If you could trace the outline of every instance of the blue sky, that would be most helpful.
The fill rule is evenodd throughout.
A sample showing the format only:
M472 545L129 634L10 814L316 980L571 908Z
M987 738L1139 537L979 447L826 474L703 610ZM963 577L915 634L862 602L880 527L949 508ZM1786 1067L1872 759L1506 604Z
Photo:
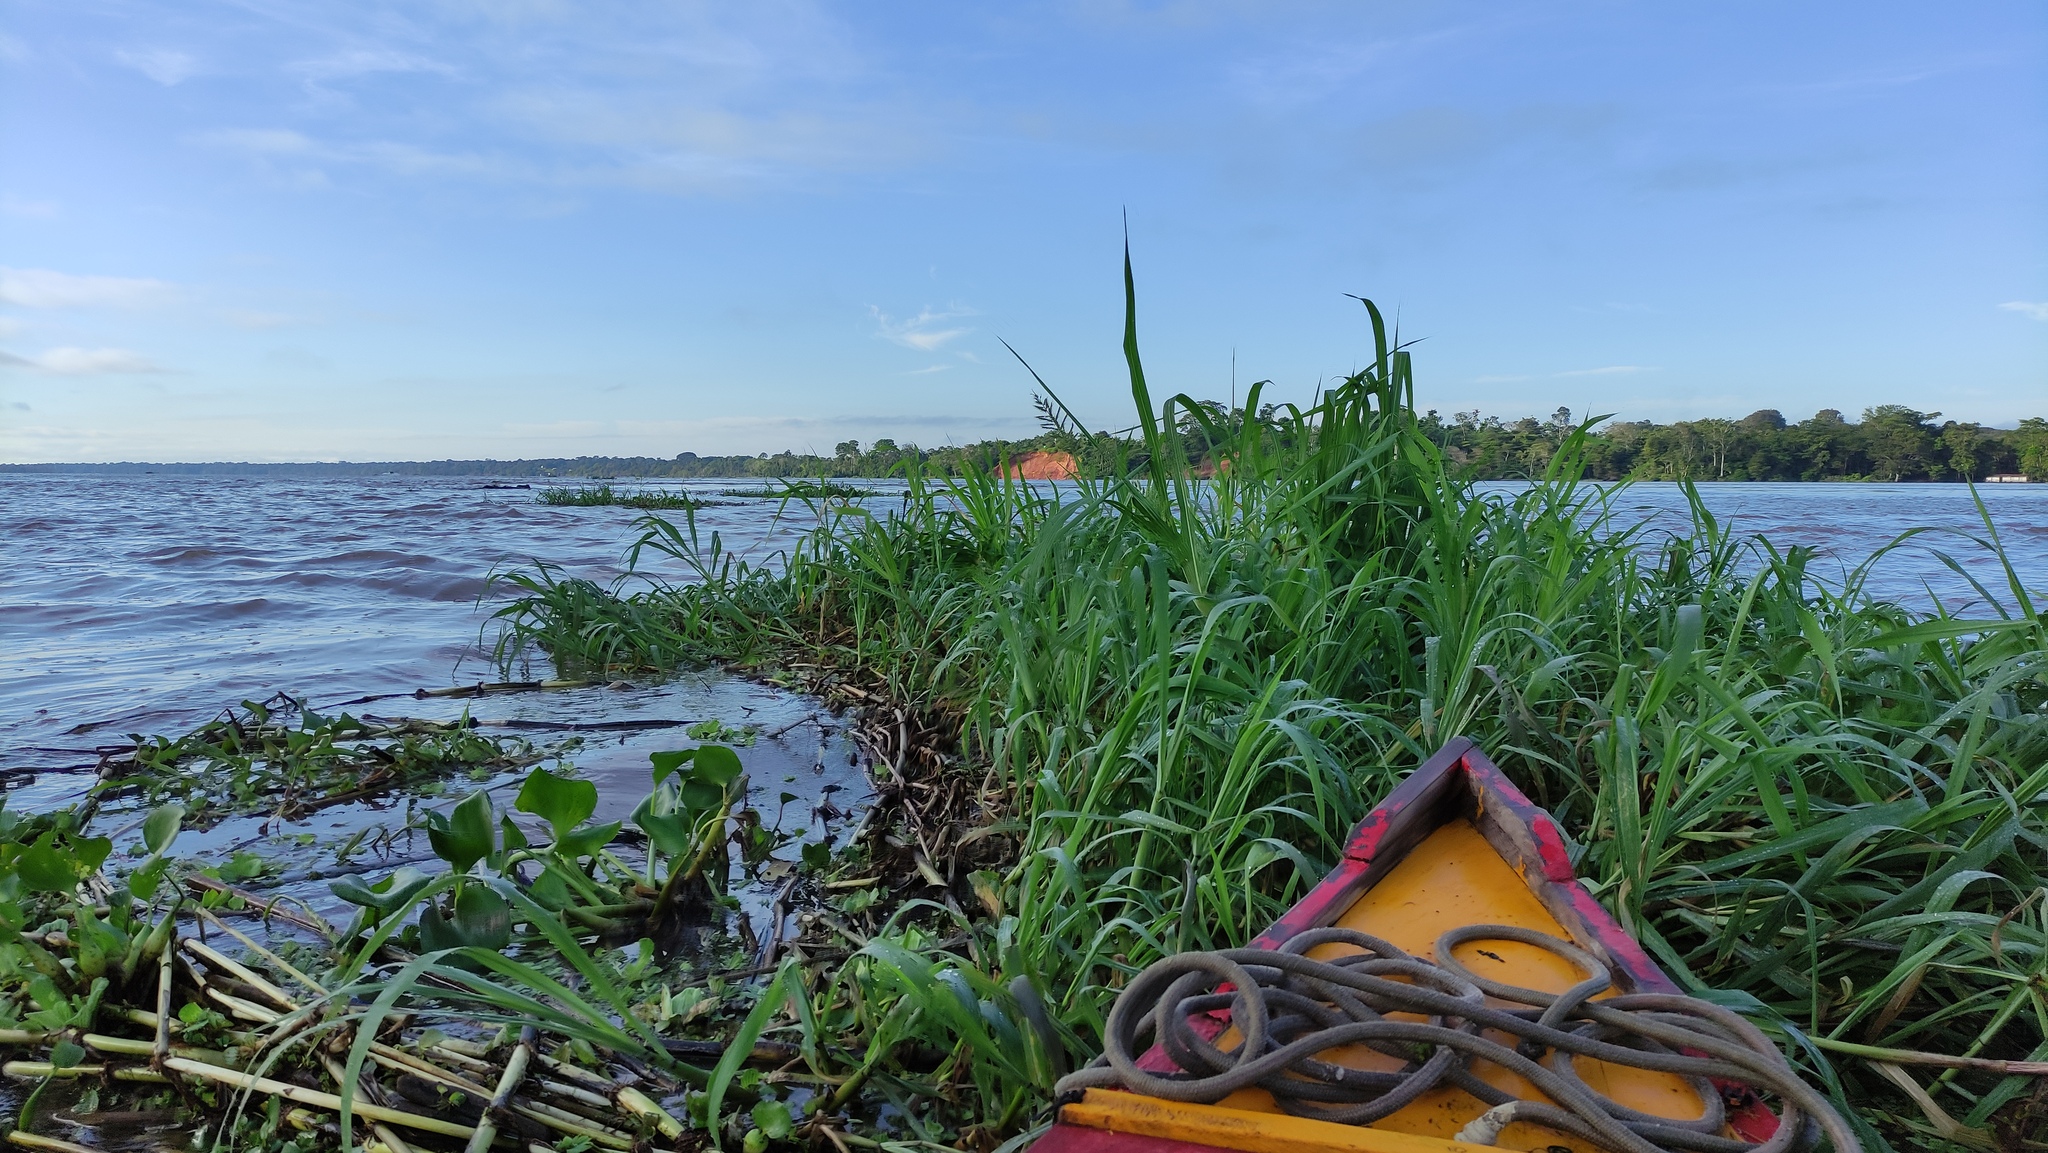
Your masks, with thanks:
M846 437L939 444L1030 433L1030 379L998 342L1009 340L1091 422L1121 427L1131 416L1119 355L1122 219L1128 211L1153 386L1221 397L1257 378L1278 398L1305 400L1370 349L1358 293L1378 300L1416 345L1421 404L1511 417L1570 409L1657 420L1896 403L1998 425L2048 409L2048 9L2038 3L1894 4L936 4L180 1L0 0L0 460L364 459L823 450Z

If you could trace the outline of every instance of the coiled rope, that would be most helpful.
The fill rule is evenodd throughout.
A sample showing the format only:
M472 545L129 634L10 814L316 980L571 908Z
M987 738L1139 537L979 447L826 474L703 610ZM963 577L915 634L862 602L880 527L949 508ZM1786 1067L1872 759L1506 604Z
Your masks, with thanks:
M1473 924L1442 935L1433 965L1373 936L1340 927L1306 930L1275 950L1243 949L1178 954L1155 962L1118 996L1107 1021L1104 1057L1058 1082L1061 1096L1091 1087L1120 1088L1170 1101L1213 1103L1242 1088L1263 1087L1289 1114L1361 1125L1386 1117L1441 1085L1462 1089L1493 1107L1457 1135L1459 1141L1489 1145L1515 1120L1546 1126L1618 1153L1787 1153L1813 1120L1839 1153L1861 1153L1855 1135L1824 1098L1801 1080L1766 1036L1734 1012L1688 996L1650 993L1592 999L1613 987L1610 972L1596 957L1562 939L1521 927ZM1592 1090L1573 1067L1576 1057L1675 1074L1688 1079L1706 1107L1702 1117L1679 1121L1634 1111ZM1483 979L1454 958L1456 946L1481 941L1514 941L1542 948L1574 965L1586 978L1559 994ZM1777 1133L1757 1145L1721 1136L1727 1116L1715 1080L1743 1084L1778 1098ZM1319 1060L1319 1053L1358 1043L1408 1062L1399 1072L1372 1072ZM1470 1072L1475 1059L1518 1072L1550 1101L1516 1099ZM1226 1008L1242 1040L1234 1049L1220 1049L1189 1018ZM1156 1042L1184 1073L1162 1076L1138 1067L1138 1057ZM1353 946L1363 952L1326 960L1310 959L1307 952L1326 943ZM1388 1013L1420 1015L1423 1021L1387 1020ZM1482 1029L1514 1038L1512 1046L1482 1034Z

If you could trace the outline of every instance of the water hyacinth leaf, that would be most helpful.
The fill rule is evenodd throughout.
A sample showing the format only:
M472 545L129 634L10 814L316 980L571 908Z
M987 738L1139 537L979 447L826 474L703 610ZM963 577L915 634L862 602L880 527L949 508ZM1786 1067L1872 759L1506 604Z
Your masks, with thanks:
M558 840L593 814L598 800L598 790L593 782L559 776L542 767L536 767L522 786L515 803L516 810L537 815L550 823Z
M50 1055L50 1063L54 1069L69 1069L79 1065L86 1055L86 1050L75 1042L67 1039L60 1042L52 1048Z
M821 872L830 867L832 856L831 846L823 842L806 842L800 850L802 866L808 871Z
M622 828L622 822L615 821L572 831L562 836L555 846L556 850L571 859L593 856L601 849L610 844Z
M81 877L72 855L58 851L55 844L56 836L54 832L45 832L34 842L21 851L17 864L18 874L29 889L36 892L65 893L75 889Z
M407 906L418 893L434 880L431 876L409 866L405 866L375 883L366 883L358 876L341 877L331 882L330 889L336 896L349 903L387 914Z
M510 943L512 923L510 907L503 898L484 885L473 882L464 885L456 895L452 912L432 903L421 911L419 926L422 946L429 951L469 947L493 951L500 950Z
M529 842L523 831L513 820L511 814L502 814L499 821L502 850L509 853L529 847Z
M689 814L676 812L662 813L655 811L654 798L651 794L642 801L631 816L632 822L645 832L656 849L670 856L680 856L690 851L694 841L694 826Z
M489 855L493 847L492 808L488 793L478 790L462 801L446 816L431 812L427 815L429 840L435 854L449 863L456 873L465 873L478 861Z
M142 829L145 845L151 854L161 854L168 849L179 833L184 815L184 807L177 804L166 804L153 810L144 821Z
M139 900L148 901L153 897L166 869L166 863L160 858L154 857L130 874L127 880L127 884L130 894Z
M700 780L693 779L684 782L680 791L680 797L683 807L693 813L707 813L721 807L725 800L726 794L724 787Z
M537 904L550 911L561 911L573 902L573 894L568 884L559 873L556 865L548 864L533 882L528 890Z
M658 785L669 776L679 770L681 766L692 761L696 755L697 749L666 751L650 753L649 758L652 765L653 782Z
M80 837L75 835L69 838L69 850L79 877L89 876L101 868L110 855L113 847L112 839L105 837Z
M776 1100L764 1100L753 1107L751 1114L755 1127L771 1141L785 1140L793 1134L795 1126L791 1111L786 1103Z
M706 744L696 749L693 777L722 789L730 784L740 776L743 770L740 760L735 752L727 746L715 744Z

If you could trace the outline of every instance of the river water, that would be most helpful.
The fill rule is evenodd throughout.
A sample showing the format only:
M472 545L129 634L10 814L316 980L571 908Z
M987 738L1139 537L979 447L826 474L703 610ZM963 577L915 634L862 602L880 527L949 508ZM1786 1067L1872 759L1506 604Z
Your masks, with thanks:
M541 561L602 582L616 575L637 514L628 508L540 506L536 490L469 478L282 479L0 474L0 764L22 804L54 803L83 784L65 768L93 764L92 749L134 733L180 733L232 703L287 692L321 704L499 678L488 658L488 573ZM2011 599L1997 561L1969 538L1986 534L1968 489L1960 485L1718 484L1699 488L1710 510L1739 529L1824 551L1816 575L1839 575L1917 525L1936 528L1878 562L1868 584L1874 592L1925 608L1935 596L1956 607L1978 599L1964 573ZM477 716L587 719L653 716L755 723L770 731L804 716L813 702L732 678L702 673L655 686L496 698L472 706ZM2048 485L1991 485L1979 490L2014 565L2030 588L2048 588ZM701 510L699 523L735 548L760 557L787 546L806 525L806 511L755 498ZM1656 528L1682 528L1685 500L1676 485L1646 484L1629 487L1615 505L1624 523L1648 517ZM630 741L612 752L595 747L577 759L587 772L632 774L631 796L644 790L645 750ZM844 760L807 726L779 742L792 765ZM464 704L405 700L391 711L420 716L457 715ZM630 484L632 488L678 488L709 498L736 481ZM887 507L900 487L883 483L870 505Z

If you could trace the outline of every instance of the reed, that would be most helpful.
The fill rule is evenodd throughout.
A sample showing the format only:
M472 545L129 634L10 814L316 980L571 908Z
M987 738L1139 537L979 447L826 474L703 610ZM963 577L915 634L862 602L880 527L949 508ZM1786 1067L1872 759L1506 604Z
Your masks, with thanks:
M1128 265L1125 352L1142 434L1115 468L1071 486L1034 486L982 472L934 479L909 470L904 498L891 508L834 507L789 553L758 563L728 554L716 534L650 517L633 551L634 583L602 588L536 571L502 614L502 655L536 644L566 669L718 658L815 685L846 685L953 740L948 754L894 768L980 798L967 840L1005 847L993 870L951 865L946 844L929 847L939 889L885 918L834 980L859 1008L826 1025L877 1053L919 1045L957 1054L975 1093L898 1080L890 1092L917 1097L933 1138L991 1141L1023 1124L1062 1062L1091 1053L1117 987L1160 954L1243 942L1324 874L1351 822L1448 737L1471 735L1573 834L1580 875L1679 982L1753 1017L1837 1098L1875 1148L1983 1144L2045 1125L2033 1078L1970 1062L2048 1060L2048 630L1990 521L1965 541L2003 574L1979 616L1913 611L1867 592L1868 562L1835 588L1813 579L1810 552L1735 533L1693 498L1691 532L1658 538L1624 522L1618 491L1581 484L1583 425L1526 491L1485 495L1460 482L1413 417L1411 361L1368 302L1373 359L1307 409L1227 422L1183 395L1155 404L1140 362ZM1198 482L1173 430L1198 422L1228 467ZM969 948L935 946L944 933L968 934ZM1909 1068L1880 1052L1932 1058Z

